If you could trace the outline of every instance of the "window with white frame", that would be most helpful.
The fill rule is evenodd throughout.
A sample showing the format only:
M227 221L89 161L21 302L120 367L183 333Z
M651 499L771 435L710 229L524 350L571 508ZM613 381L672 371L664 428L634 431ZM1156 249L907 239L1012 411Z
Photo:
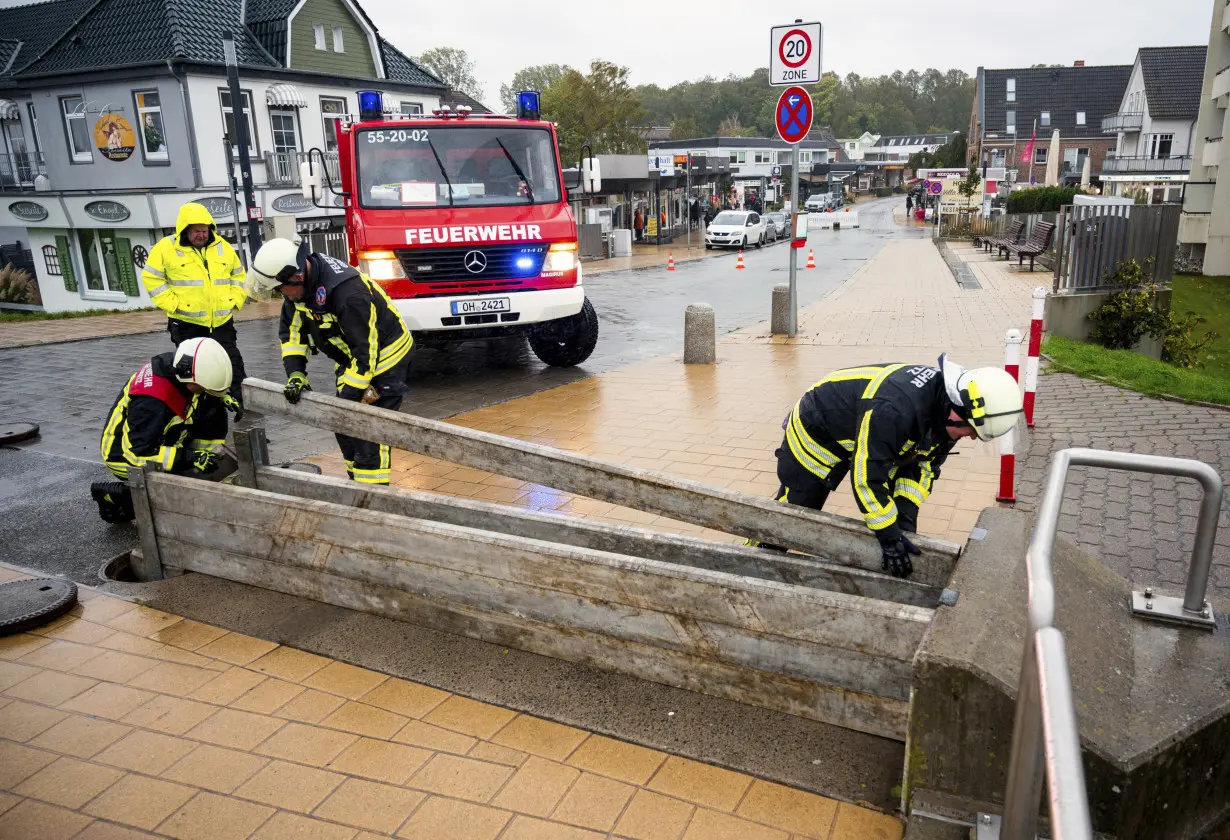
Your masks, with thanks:
M68 96L60 99L63 116L65 121L67 141L72 162L77 163L92 163L92 154L90 140L90 130L86 121L83 97L78 96Z
M1005 131L1010 134L1016 134L1016 114L1015 110L1009 110L1005 112Z
M323 51L326 50L325 28L323 24L316 24L313 27L315 49Z
M404 101L400 103L400 113L404 115L419 115L423 114L423 107L422 103Z
M746 163L746 151L731 151L729 154L729 163L738 165Z
M799 155L799 164L810 164L812 161L812 151L808 150L800 150Z
M347 108L347 102L344 98L320 97L326 152L336 152L338 148L338 121L345 115Z
M1081 126L1086 125L1086 111L1076 111L1076 125Z
M1043 127L1049 127L1051 124L1051 113L1048 111L1041 111L1040 116L1039 124Z
M155 90L134 92L142 149L145 159L151 161L167 161L169 157L167 146L159 92Z
M332 39L333 51L337 53L344 53L343 29L339 26L334 26L332 29Z
M753 162L757 164L768 164L772 163L772 153L767 150L761 151L759 150L754 152L754 157Z
M287 107L270 107L271 132L274 152L280 154L290 154L298 152L299 148L296 118L296 109Z
M232 104L231 94L227 88L219 89L220 102L224 124L224 133L230 139L233 156L238 156L238 145L239 139ZM251 92L244 89L241 93L241 111L248 135L249 154L259 155L259 142L252 116L252 103Z
M1008 78L1006 81L1006 101L1011 102L1016 102L1016 82L1015 78Z
M1034 151L1034 164L1046 164L1048 160L1048 155L1049 149L1045 147L1037 147Z
M34 103L30 101L27 105L28 116L33 129L33 137L36 151L41 157L42 153L42 143L36 111Z
M1174 135L1171 133L1155 134L1150 135L1149 146L1149 158L1162 159L1171 157Z

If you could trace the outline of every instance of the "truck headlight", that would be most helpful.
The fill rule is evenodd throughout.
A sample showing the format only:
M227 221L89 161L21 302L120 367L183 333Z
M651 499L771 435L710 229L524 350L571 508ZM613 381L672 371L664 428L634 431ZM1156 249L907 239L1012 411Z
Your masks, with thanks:
M406 279L402 265L393 251L360 251L359 270L373 281L384 281Z
M578 245L576 241L572 242L561 242L551 244L542 267L542 272L565 272L577 269L577 255Z

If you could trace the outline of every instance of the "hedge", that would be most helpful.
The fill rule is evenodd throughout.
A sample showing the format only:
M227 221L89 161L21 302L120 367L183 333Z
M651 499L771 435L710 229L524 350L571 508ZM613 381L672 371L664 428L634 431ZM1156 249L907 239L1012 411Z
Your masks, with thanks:
M1061 207L1072 204L1080 190L1075 187L1044 186L1013 191L1007 198L1007 213L1034 213L1058 211Z

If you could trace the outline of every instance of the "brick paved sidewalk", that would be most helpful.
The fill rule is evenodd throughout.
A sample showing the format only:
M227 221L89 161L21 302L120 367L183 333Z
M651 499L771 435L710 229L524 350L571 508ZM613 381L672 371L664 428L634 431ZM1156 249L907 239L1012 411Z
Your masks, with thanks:
M684 366L678 356L658 358L535 395L450 418L457 424L604 458L767 497L777 489L774 452L781 439L781 420L802 392L832 369L871 362L906 361L933 363L945 349L965 365L1002 364L1002 334L1028 317L1032 284L1022 277L989 278L980 291L959 288L930 241L893 241L831 296L800 312L800 335L794 340L769 335L767 323L726 336L719 345L717 366ZM736 539L657 516L398 451L393 457L393 485L493 501L728 540ZM920 532L962 543L983 508L994 503L999 459L993 445L965 442L945 466L944 475L920 516ZM835 493L828 510L852 517L859 515L850 492ZM337 452L311 459L332 474L345 474Z
M0 349L163 331L166 327L166 315L160 311L139 311L61 319L24 322L6 322L0 326ZM676 263L702 259L715 254L705 251L699 232L694 232L694 246L689 250L684 242L677 247L668 245L659 246L639 245L635 247L633 256L591 261L583 264L584 274L593 276L613 271L665 266L669 256L673 254ZM235 319L240 322L278 317L281 301L263 301L246 305Z
M890 816L562 725L141 606L81 587L81 602L69 615L32 632L0 638L0 838L16 840L132 840L164 836L192 840L373 840L394 835L405 840L804 840L890 840L901 837L901 822ZM0 583L22 575L0 565Z

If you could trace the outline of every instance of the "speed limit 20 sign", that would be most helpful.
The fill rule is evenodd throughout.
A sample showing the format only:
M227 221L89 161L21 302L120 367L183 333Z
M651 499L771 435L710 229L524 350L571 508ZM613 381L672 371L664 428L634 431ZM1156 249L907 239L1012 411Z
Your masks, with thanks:
M771 31L770 85L785 86L818 83L821 75L822 25L818 22L774 26Z

